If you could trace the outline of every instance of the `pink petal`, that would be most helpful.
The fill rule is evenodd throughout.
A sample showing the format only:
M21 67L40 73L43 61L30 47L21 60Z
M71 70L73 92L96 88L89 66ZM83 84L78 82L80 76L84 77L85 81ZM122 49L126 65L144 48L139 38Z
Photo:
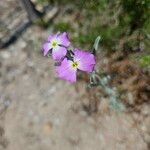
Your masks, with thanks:
M59 44L64 46L67 47L70 45L70 40L69 42L68 34L65 32L61 33L60 33L57 38L59 42Z
M48 36L48 41L50 42L55 36L56 35L52 34Z
M44 57L45 56L46 56L50 49L52 48L50 43L45 43L43 46Z
M95 60L95 56L92 54L88 52L83 51L79 49L75 49L74 52L74 61L79 61L79 64L78 69L83 70L81 71L92 72L93 71L96 63Z
M57 34L50 34L48 37L48 41L50 42L55 39L59 36L60 32L55 33Z
M58 48L53 48L52 51L52 57L54 60L58 60L58 61L62 59L66 54L67 52L66 48L59 46L56 47Z
M76 75L77 69L75 69L71 68L71 62L69 59L68 61L66 57L61 63L61 65L56 67L56 71L58 76L59 77L64 80L66 80L72 83L75 82L76 82Z

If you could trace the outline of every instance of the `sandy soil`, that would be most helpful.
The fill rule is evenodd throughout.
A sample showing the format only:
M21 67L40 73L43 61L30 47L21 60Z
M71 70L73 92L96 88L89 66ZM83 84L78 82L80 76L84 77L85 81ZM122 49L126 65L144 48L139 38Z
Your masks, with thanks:
M108 109L108 105L106 100L102 100L99 106L99 113L90 116L83 110L82 106L83 94L85 94L85 83L78 83L79 92L76 91L76 85L67 83L56 78L53 63L50 58L46 58L42 56L40 49L41 44L43 40L48 35L48 31L44 31L37 27L30 27L17 42L6 49L0 50L0 150L128 150L148 150L150 142L149 130L150 120L150 113L148 105L143 106L143 114L133 113L131 114L123 112L115 112L112 110Z

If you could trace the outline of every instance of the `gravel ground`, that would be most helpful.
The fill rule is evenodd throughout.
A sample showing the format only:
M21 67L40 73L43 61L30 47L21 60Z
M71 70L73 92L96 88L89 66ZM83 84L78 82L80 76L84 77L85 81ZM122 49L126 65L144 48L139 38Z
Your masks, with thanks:
M48 31L44 31L37 27L33 26L27 30L17 42L6 49L0 50L0 150L77 150L135 150L149 150L150 140L149 132L150 122L150 112L147 105L143 106L143 113L139 114L135 112L131 114L123 112L118 113L108 109L108 105L106 100L102 100L99 107L99 113L90 116L83 110L81 101L83 101L83 96L85 93L85 84L83 83L71 84L56 78L53 63L50 58L43 57L40 50L41 42L48 36ZM75 89L77 85L79 92Z

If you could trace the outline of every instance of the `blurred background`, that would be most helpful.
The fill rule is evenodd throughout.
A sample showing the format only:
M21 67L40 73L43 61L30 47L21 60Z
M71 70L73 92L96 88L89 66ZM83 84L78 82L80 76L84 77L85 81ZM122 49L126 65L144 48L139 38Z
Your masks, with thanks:
M146 150L150 149L150 0L77 0L73 1L69 0L1 0L0 3L0 150L127 150ZM67 31L74 47L79 47L85 50L91 50L95 40L99 35L101 38L96 56L97 62L96 69L104 86L99 85L95 86L89 86L90 77L85 73L79 72L77 83L73 84L58 79L55 73L55 69L54 62L48 57L44 57L41 50L42 46L48 35L59 31Z

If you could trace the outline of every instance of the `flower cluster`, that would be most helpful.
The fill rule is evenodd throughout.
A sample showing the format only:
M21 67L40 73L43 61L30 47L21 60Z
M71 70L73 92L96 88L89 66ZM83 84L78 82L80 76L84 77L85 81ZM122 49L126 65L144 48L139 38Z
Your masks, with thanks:
M84 71L89 73L93 71L96 63L95 61L95 57L92 53L85 51L82 50L78 48L75 48L71 50L70 49L71 44L67 33L66 32L60 33L60 32L55 34L49 35L49 36L46 42L43 46L43 50L44 56L50 54L52 55L52 59L60 63L58 64L60 65L56 66L56 72L58 76L59 77L64 80L66 80L72 83L75 82L76 82L76 75L78 70Z

